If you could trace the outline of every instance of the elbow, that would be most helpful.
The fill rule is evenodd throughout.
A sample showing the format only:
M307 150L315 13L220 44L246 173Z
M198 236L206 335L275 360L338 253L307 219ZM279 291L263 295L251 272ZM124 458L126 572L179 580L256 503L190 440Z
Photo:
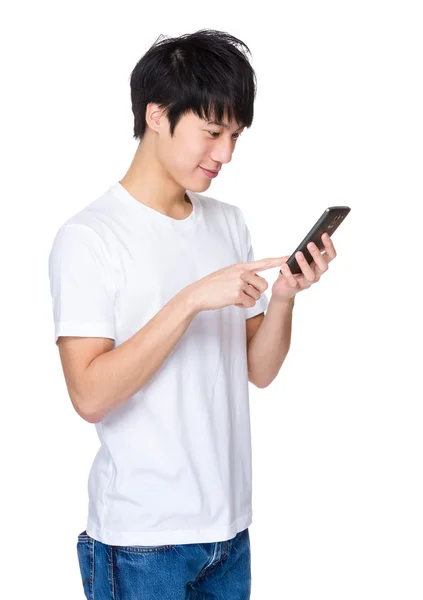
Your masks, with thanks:
M254 385L256 387L260 389L266 388L268 384L264 384L255 379L254 380L250 373L248 376L248 381Z
M91 414L90 413L86 414L80 414L81 418L83 418L86 422L91 423L93 424L98 423L102 420L102 418L95 414Z
M89 423L95 424L101 421L103 417L99 415L98 411L94 408L92 401L88 402L80 397L73 396L71 397L72 403L77 414L84 420Z
M264 388L268 387L269 383L263 383L261 384L257 382L257 383L254 384L257 388L262 389L266 389Z
M89 423L95 424L100 422L103 418L105 416L101 414L97 411L84 409L86 410L82 411L82 409L78 414L86 421Z

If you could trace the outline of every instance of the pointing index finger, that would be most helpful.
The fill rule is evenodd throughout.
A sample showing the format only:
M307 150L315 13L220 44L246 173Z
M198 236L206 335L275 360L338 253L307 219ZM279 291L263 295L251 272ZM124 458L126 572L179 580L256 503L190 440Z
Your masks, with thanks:
M276 267L276 266L280 266L285 262L284 257L278 257L276 258L267 258L253 261L245 263L247 269L251 271L251 270L260 271Z

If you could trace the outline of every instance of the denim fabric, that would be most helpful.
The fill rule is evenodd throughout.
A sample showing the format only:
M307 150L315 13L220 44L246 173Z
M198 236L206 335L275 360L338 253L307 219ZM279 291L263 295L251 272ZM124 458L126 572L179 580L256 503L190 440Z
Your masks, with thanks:
M103 544L87 535L86 530L78 535L77 552L84 594L87 600L210 600L249 600L251 591L251 570L249 533L248 528L229 540L209 543L198 543L154 546L119 546Z

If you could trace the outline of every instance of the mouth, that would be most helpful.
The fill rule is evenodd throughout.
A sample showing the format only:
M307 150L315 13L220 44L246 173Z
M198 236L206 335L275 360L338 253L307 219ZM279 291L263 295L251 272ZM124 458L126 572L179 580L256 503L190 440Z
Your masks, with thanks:
M216 171L206 169L200 166L200 169L210 178L215 178L218 174L220 170L220 169Z

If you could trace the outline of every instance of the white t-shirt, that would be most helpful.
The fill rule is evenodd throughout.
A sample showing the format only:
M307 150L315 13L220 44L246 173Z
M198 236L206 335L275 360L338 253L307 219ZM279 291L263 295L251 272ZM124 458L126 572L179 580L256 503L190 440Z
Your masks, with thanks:
M251 309L232 306L198 313L162 365L140 390L94 425L101 443L93 462L88 479L89 508L86 531L93 538L110 545L154 545L215 542L232 538L252 523L252 466L245 320L265 311L269 303L264 292ZM186 286L215 271L231 264L255 260L249 232L240 207L186 190L194 209L187 219L176 220L139 202L118 181L99 197L65 222L55 236L49 256L49 273L54 315L55 341L61 336L106 337L114 339L116 347L134 335L174 296Z

